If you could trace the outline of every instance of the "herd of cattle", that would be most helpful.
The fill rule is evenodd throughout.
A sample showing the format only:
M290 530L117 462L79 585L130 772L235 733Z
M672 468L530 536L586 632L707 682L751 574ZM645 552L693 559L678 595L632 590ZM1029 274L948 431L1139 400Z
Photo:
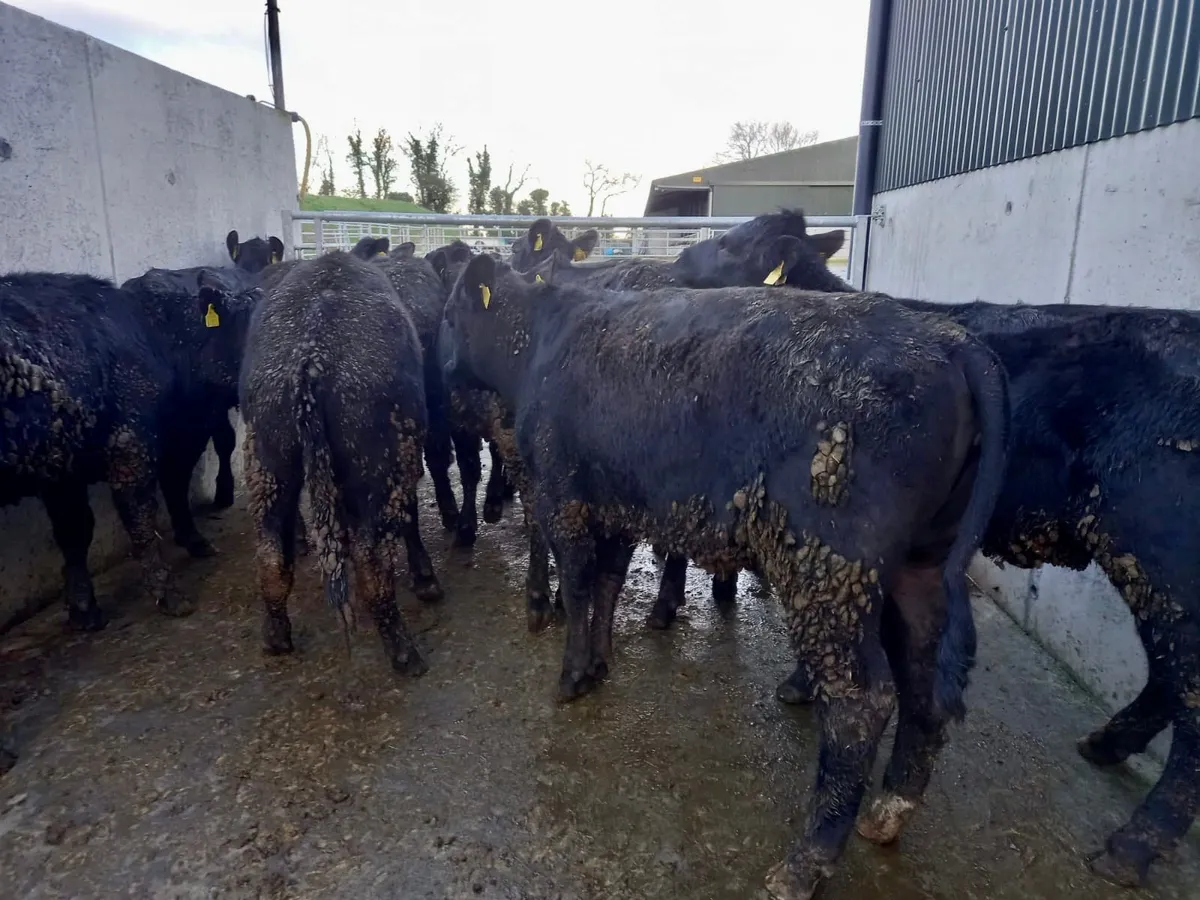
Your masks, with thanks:
M240 407L267 651L293 649L287 607L297 555L314 549L330 603L344 614L352 570L356 600L371 611L393 667L415 676L427 667L394 601L401 541L417 597L436 602L443 592L418 532L417 482L428 466L441 522L462 546L475 543L483 442L493 454L482 517L495 522L519 492L531 542L526 586L529 630L566 619L560 698L570 701L592 689L613 667L613 613L635 545L646 540L666 562L649 626L668 628L682 602L688 560L711 572L714 602L732 605L740 568L757 573L781 600L798 665L777 692L783 702L818 704L821 732L819 770L804 831L794 850L766 878L773 897L808 898L835 864L852 827L879 844L894 841L924 794L950 718L959 718L977 645L965 571L976 551L1018 567L1099 565L1129 603L1149 661L1149 681L1136 699L1078 747L1095 765L1117 765L1173 724L1171 752L1157 785L1091 863L1102 876L1133 886L1184 837L1200 806L1200 552L1193 527L1200 509L1200 316L1138 307L941 305L855 292L825 266L844 234L809 234L799 211L761 216L687 249L675 260L589 260L596 232L570 239L545 218L533 224L506 261L457 241L422 258L379 237L309 260L286 260L279 239L226 240L234 267L150 271L121 285L82 275L22 273L0 276L0 505L40 497L62 553L69 624L86 630L104 627L86 564L93 527L86 486L106 480L155 604L172 616L192 609L173 585L156 539L157 491L161 487L177 542L196 557L214 552L194 523L187 499L192 470L211 438L220 461L215 504L233 503L231 407ZM879 741L894 710L899 724L880 795L858 814ZM447 474L454 461L460 470L461 506ZM550 595L549 553L554 553L560 588ZM312 521L299 514L306 484Z

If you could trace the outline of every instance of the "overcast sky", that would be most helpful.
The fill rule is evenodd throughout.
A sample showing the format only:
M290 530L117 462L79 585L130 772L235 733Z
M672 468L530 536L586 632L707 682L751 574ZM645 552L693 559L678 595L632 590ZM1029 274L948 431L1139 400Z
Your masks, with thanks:
M438 120L463 149L449 167L465 204L467 156L487 143L493 162L493 182L503 180L510 162L531 168L527 190L541 185L582 215L587 205L582 181L585 157L643 177L637 190L610 203L612 215L641 215L650 179L711 164L732 123L739 119L791 120L800 130L817 129L823 141L857 132L868 0L742 0L737 3L597 0L584 3L406 0L378 4L280 0L286 106L306 117L316 137L328 134L333 147L339 191L350 184L346 137L356 123L368 137L382 125L396 138L410 131L423 133ZM258 0L6 0L13 4L239 94L270 99L263 3ZM294 127L299 169L303 165L304 131ZM412 190L404 159L396 190ZM320 185L314 160L311 190Z

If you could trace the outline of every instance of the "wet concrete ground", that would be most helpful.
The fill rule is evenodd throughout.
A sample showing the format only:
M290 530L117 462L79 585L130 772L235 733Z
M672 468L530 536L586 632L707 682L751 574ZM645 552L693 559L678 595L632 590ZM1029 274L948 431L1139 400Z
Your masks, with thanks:
M242 504L200 524L222 553L209 561L175 556L183 589L198 597L201 610L187 620L166 620L136 598L137 567L127 563L100 579L97 590L114 621L100 635L63 635L59 606L0 638L0 713L21 754L0 784L0 892L4 897L307 898L715 898L764 898L763 877L797 837L815 765L815 728L811 713L778 705L772 689L791 667L774 602L745 574L735 618L724 622L711 607L704 573L691 572L688 603L672 631L658 634L643 627L660 573L647 549L638 552L619 610L615 670L600 691L566 707L554 702L562 648L561 630L527 634L522 591L525 543L517 514L482 530L474 553L453 550L431 510L424 519L426 540L447 592L442 604L423 607L405 591L400 603L431 668L419 681L393 676L369 621L350 637L350 657L338 621L320 599L318 575L305 559L291 608L299 652L289 659L262 654L250 524ZM995 606L976 603L981 649L966 723L954 728L923 809L895 848L881 849L852 838L838 875L823 889L823 898L1101 900L1130 895L1089 875L1084 857L1132 812L1148 785L1127 769L1098 772L1075 755L1074 741L1105 717ZM1158 863L1141 898L1200 897L1200 842L1192 839L1171 863Z

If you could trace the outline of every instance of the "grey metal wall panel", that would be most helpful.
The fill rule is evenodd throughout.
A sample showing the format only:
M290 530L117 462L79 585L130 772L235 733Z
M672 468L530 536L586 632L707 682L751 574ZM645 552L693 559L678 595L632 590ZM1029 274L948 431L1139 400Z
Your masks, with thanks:
M885 191L1200 116L1200 0L929 0L893 0L876 191Z

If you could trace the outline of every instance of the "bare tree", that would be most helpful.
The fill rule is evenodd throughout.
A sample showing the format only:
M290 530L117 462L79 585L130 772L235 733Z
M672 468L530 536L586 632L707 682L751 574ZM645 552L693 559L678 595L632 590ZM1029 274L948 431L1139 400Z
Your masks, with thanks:
M519 176L514 176L515 167L510 163L504 187L497 185L492 188L489 195L489 201L491 206L490 213L497 215L508 215L514 213L515 197L525 183L531 166L527 164Z
M585 161L586 168L583 183L588 195L588 207L587 216L593 216L598 200L601 216L605 215L608 201L637 187L640 183L641 177L629 172L614 174L603 163L593 163L590 159Z
M791 123L783 121L771 123L763 120L736 121L730 129L725 148L715 156L720 163L751 159L765 154L781 152L816 143L819 135L816 130L801 132Z
M794 149L816 143L818 139L818 130L812 130L801 132L790 122L774 122L767 128L765 143L767 153L776 153Z
M316 154L320 168L319 173L321 177L321 182L318 194L322 196L332 196L336 193L332 155L327 135L322 135L317 142Z

